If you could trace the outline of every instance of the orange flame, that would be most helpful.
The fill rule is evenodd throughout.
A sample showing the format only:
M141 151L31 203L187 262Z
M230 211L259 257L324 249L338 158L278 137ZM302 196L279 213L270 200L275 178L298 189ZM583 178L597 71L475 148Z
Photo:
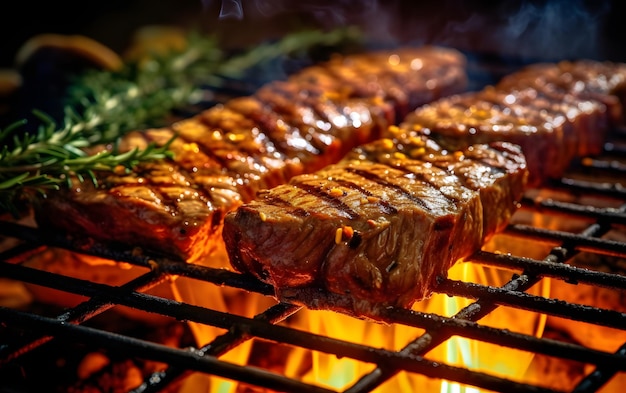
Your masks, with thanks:
M389 325L373 323L330 311L302 310L287 323L294 328L337 339L397 351L425 332L421 329L397 324ZM532 359L533 354L460 337L452 337L426 354L428 359L481 371L509 378L521 379ZM348 358L339 359L334 355L297 347L290 348L281 370L286 376L333 389L347 389L363 375L373 370L375 365ZM273 300L253 293L244 301L228 302L228 289L197 281L180 278L175 283L175 294L178 300L211 308L251 316L263 311ZM422 375L401 372L377 388L377 392L439 391L443 393L479 392L480 390L446 381L433 380ZM523 310L500 307L482 320L481 324L527 334L541 335L543 327L543 318ZM470 262L459 263L449 271L449 278L491 285L503 285L510 277L511 273L481 266ZM473 301L436 293L430 299L415 304L414 310L447 316L451 316ZM185 382L181 392L235 392L237 388L236 382L197 375ZM221 359L242 365L249 361L253 342L252 340L223 355ZM200 346L206 344L224 330L198 324L190 324ZM543 293L547 290L547 285L537 285L536 291ZM240 309L232 308L235 303Z

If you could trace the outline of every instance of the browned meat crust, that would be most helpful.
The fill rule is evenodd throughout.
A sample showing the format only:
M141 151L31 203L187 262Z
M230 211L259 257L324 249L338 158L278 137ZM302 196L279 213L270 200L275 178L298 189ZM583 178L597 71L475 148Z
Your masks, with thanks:
M226 216L224 236L231 262L236 269L251 273L274 286L278 298L294 302L316 293L315 288L341 297L325 297L317 306L374 318L378 307L388 305L405 307L430 295L437 276L444 276L454 262L478 250L484 241L507 224L525 187L541 185L548 177L561 177L573 158L601 152L608 128L623 121L619 96L626 86L626 65L581 61L530 66L481 91L456 94L420 107L406 117L400 127L390 127L386 139L354 149L342 162L312 174L294 177L289 183L261 193L259 199L244 205ZM311 307L316 302L306 298L301 301Z
M605 61L580 60L576 61L563 61L555 64L547 63L542 63L529 66L517 72L503 78L496 86L500 89L506 91L516 90L529 87L547 94L559 93L564 94L571 94L581 99L599 101L606 105L609 116L612 122L619 123L623 122L623 111L626 95L626 64Z
M533 65L506 77L498 84L479 91L447 97L417 109L404 120L403 127L430 135L437 139L446 138L458 148L474 143L483 143L500 140L507 141L520 145L526 156L530 172L529 186L537 186L549 178L561 177L573 158L597 154L601 151L608 129L622 121L622 105L617 95L626 88L626 64L586 61Z
M166 128L132 133L123 140L123 147L143 146L150 142L164 144L174 134L180 135L171 146L176 158L146 164L127 175L100 175L97 189L87 183L75 182L72 189L50 193L37 209L37 221L41 227L57 229L73 235L134 246L196 263L221 245L222 218L226 213L252 198L258 190L283 183L295 175L316 170L339 159L354 146L378 138L383 129L417 106L442 96L462 91L466 87L465 58L455 50L433 47L423 47L333 58L329 62L306 69L286 81L270 83L252 96L236 99Z
M478 250L483 241L504 225L515 209L524 189L527 176L525 160L518 147L507 143L495 142L489 145L474 145L465 150L448 153L431 139L424 136L407 137L405 131L392 126L392 131L398 138L380 140L355 149L340 162L313 173L293 177L289 183L259 193L259 198L226 215L223 235L231 262L238 271L250 272L276 288L277 297L289 296L289 301L297 301L297 295L315 287L341 295L349 301L343 305L320 303L320 307L375 319L376 307L387 305L405 307L430 295L438 276L445 276L452 264Z

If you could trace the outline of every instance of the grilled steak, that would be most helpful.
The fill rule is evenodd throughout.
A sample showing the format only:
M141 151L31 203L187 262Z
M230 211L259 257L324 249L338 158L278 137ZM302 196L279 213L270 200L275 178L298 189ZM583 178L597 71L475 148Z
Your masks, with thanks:
M356 148L342 161L311 174L296 176L288 183L260 193L257 199L226 215L223 233L231 263L237 270L250 273L274 286L278 299L374 318L379 306L409 307L414 301L429 297L438 276L445 276L452 264L478 250L485 241L508 223L526 187L540 185L546 178L561 176L573 158L600 152L608 128L622 121L622 108L617 95L626 80L622 65L586 62L545 64L529 67L477 92L462 93L443 98L418 108L407 116L399 127L389 127L384 139Z
M563 61L555 64L547 63L542 63L529 66L515 73L504 77L497 85L500 90L509 91L530 87L548 94L557 93L571 94L583 99L598 101L606 105L611 120L615 123L620 123L624 122L623 113L623 108L626 101L626 63L603 62L590 60L579 60L577 61Z
M493 141L508 141L521 146L527 159L530 172L529 186L537 186L549 178L559 178L575 157L597 154L601 151L607 132L612 125L621 122L622 107L617 96L613 95L626 86L626 65L582 61L574 63L544 64L532 66L504 78L500 83L477 92L465 93L444 98L419 108L407 116L402 126L429 135L437 140L446 139L448 144L458 149L473 143L487 143Z
M484 241L503 225L514 211L524 189L527 176L525 160L518 147L508 143L478 144L451 154L433 140L423 136L407 137L409 131L391 127L390 133L398 137L382 139L354 149L340 162L313 173L296 176L288 183L260 193L257 199L226 215L223 235L231 262L237 270L251 273L274 286L278 298L298 302L298 296L313 288L338 294L349 301L340 304L319 304L320 307L375 319L375 305L408 307L414 302L429 296L438 276L445 276L452 264L478 250Z
M494 141L507 141L521 146L527 159L530 172L529 186L537 186L547 179L560 177L569 165L571 160L581 149L581 135L589 134L591 130L605 136L608 126L605 106L596 101L584 101L565 94L560 102L529 88L510 92L499 91L492 88L487 88L481 91L451 96L420 108L409 115L403 123L403 127L429 135L438 140L444 139L457 150L473 143L486 143ZM602 146L593 146L594 151Z
M251 96L235 99L165 128L131 133L121 142L124 149L146 146L150 142L162 145L178 134L171 147L175 155L173 159L143 164L128 174L100 174L98 187L75 181L72 188L49 194L38 207L37 220L39 226L108 243L123 243L189 261L197 262L221 245L222 220L224 215L252 197L260 189L282 184L295 175L316 170L339 159L354 146L378 138L383 129L417 106L442 96L462 91L466 87L465 58L455 50L433 47L425 47L333 58L327 62L304 70L285 81L270 83Z

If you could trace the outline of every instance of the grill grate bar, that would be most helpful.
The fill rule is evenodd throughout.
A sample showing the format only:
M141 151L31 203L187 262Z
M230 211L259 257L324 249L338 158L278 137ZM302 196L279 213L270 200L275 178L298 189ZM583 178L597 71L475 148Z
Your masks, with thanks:
M144 383L135 389L129 393L155 393L159 392L177 379L185 377L191 372L184 368L173 365L162 371L154 373L145 379ZM211 342L198 350L196 352L202 356L219 356L223 354L252 337L249 333L241 329L232 329L227 332L217 337ZM267 322L273 324L280 322L297 312L301 307L283 303L279 303L267 309L262 313L255 316L255 319Z
M626 244L588 237L601 236L613 225L626 225L626 209L601 208L558 201L526 198L522 202L525 210L585 218L595 223L580 235L551 231L541 231L522 225L510 226L507 234L556 245L543 261L481 251L473 256L473 262L523 272L513 275L508 283L499 288L442 279L438 290L452 296L456 291L477 300L451 318L408 310L391 308L380 310L380 320L425 329L426 333L409 343L400 351L387 351L303 332L280 325L283 320L299 311L305 302L294 299L294 304L278 303L252 318L245 318L142 293L156 283L176 275L273 297L275 289L250 276L225 270L191 264L161 256L144 255L123 245L93 243L92 239L74 239L28 227L0 221L0 234L27 241L0 255L0 277L7 277L85 296L89 299L51 319L0 307L0 321L10 327L14 324L35 332L17 345L12 342L10 349L16 353L28 351L52 340L80 341L99 349L110 348L129 358L143 357L163 361L169 368L151 375L131 393L155 393L195 371L227 377L268 389L305 392L330 392L334 391L251 367L240 367L215 358L250 339L257 338L352 358L377 365L375 370L363 376L345 392L369 392L403 369L434 378L440 378L496 391L511 392L556 392L546 388L524 384L423 359L430 350L456 335L559 358L574 359L597 367L578 384L574 392L579 393L596 391L626 366L626 344L616 353L604 352L552 339L535 337L480 325L477 321L504 304L526 303L528 309L545 313L564 312L567 318L580 318L571 314L570 307L580 311L583 319L593 319L594 313L601 313L604 319L606 310L537 297L524 292L545 277L555 278L570 283L586 283L610 289L622 290L626 288L626 276L582 269L565 264L580 252L626 258ZM83 326L82 322L117 305L126 306L171 317L226 328L226 332L201 348L171 348L153 343ZM45 246L56 247L149 268L145 274L119 287L108 286L32 269L11 263L13 258L30 254ZM582 195L597 195L622 200L626 199L626 189L622 180L626 171L626 165L619 162L626 153L626 127L616 129L605 146L606 160L585 158L573 164L572 169L590 175L603 172L618 179L621 184L567 178L552 182L548 187ZM481 63L489 62L489 70L474 61L469 64L480 77L490 79L496 74L507 75L516 58L478 58ZM232 91L224 89L207 98L216 102L201 103L208 106L221 101L220 96L255 90L243 85ZM625 314L609 310L615 320L610 323L623 326ZM326 295L312 291L306 305L315 309L314 300ZM6 345L0 345L0 360L6 352ZM194 112L190 112L179 114L186 117Z
M595 159L588 158L581 161L582 167L585 169L592 169L596 170L600 169L604 171L613 172L617 175L622 175L626 173L626 165L619 161L615 160L611 160Z
M34 254L38 252L42 249L42 246L31 243L21 243L1 252L0 253L0 260L5 260L9 261L15 259L15 258L24 259L26 256ZM0 225L1 227L1 220Z
M312 350L320 350L340 356L348 356L364 361L376 362L382 360L365 356L361 352L368 352L368 348L329 338L280 326L271 326L261 320L257 321L227 313L212 310L136 292L123 293L116 288L101 284L92 285L95 289L81 291L81 280L67 277L60 276L60 278L74 282L72 286L61 282L57 288L66 288L75 287L74 293L80 293L87 296L98 296L109 299L106 302L124 305L151 312L158 312L178 319L210 324L219 328L230 329L245 326L245 331L258 337L270 340L279 341L308 348ZM437 329L456 327L455 332L462 333L464 329L470 329L470 325L460 320L455 320L415 312L411 312L414 316L413 320L415 325L416 316L420 316L419 327ZM19 278L21 274L12 274L17 271L27 278L33 272L33 277L27 281L37 283L43 281L37 276L55 276L51 273L32 271L33 269L20 266L4 264L3 273L12 278ZM475 325L479 336L496 343L502 343L496 338L504 332L483 326ZM523 348L531 338L520 335L517 340L519 348ZM604 357L601 353L595 355L590 352L583 351L586 355L595 356L600 363L613 359ZM567 346L559 349L568 350ZM513 337L517 336L510 334L504 334Z
M610 366L606 366L602 367L598 367L592 372L580 381L579 382L572 392L573 393L582 393L590 391L597 391L603 386L616 374L617 370ZM626 355L626 343L617 350L615 354Z
M162 313L181 319L193 320L198 322L207 323L226 328L245 326L245 331L258 337L305 347L312 350L321 350L341 356L349 356L356 359L378 363L382 363L383 359L379 355L373 358L362 354L372 351L367 347L355 346L351 344L314 335L304 332L296 332L287 328L276 326L270 329L266 324L259 324L241 317L237 317L230 314L213 312L196 307L141 294L134 293L127 299L115 298L112 302L154 312L156 308L149 306L153 303L162 303L158 307ZM499 343L498 336L504 335L518 342L517 347L522 348L528 346L541 348L542 340L509 334L483 326L475 325L477 330L481 333L476 337ZM550 353L576 353L580 356L587 356L597 360L599 364L615 362L611 357L599 352L595 353L580 348L544 341L545 348L555 347ZM32 269L16 265L4 264L5 270L21 271L23 276L30 277L35 282L41 281L38 276L47 276L51 273L41 272L32 272ZM470 326L464 321L448 319L448 325L455 324L459 327L456 331L461 333ZM446 319L423 315L423 321L445 321ZM383 352L385 363L389 363L389 356L403 356L407 354L394 355L389 352ZM75 281L76 291L79 292L82 286L79 279L65 278L71 281ZM86 289L83 294L96 296L98 291ZM430 327L435 330L446 326L441 323L434 325L430 322ZM99 284L91 286L102 289L105 285ZM423 374L430 375L430 371L418 370ZM14 277L19 276L8 271L8 275ZM396 365L402 369L407 366ZM61 283L60 288L68 285ZM141 297L135 301L131 301L136 297ZM480 380L478 386L487 387L482 385ZM188 310L181 314L180 310ZM413 360L404 358L404 361Z
M93 292L89 290L93 283L35 269L0 261L0 272L6 277L43 286L86 296L90 296ZM116 305L112 302L101 299L96 296L57 316L57 321L69 323L83 323L92 317L105 311ZM0 347L0 365L13 360L33 349L48 342L53 338L50 336L37 336L11 343ZM127 290L147 290L165 279L165 277L150 272L128 282L119 288Z
M476 321L503 305L595 324L626 330L626 314L620 312L531 295L525 292L546 276L570 283L585 283L617 290L626 289L626 276L583 269L564 264L581 252L625 258L626 243L600 238L616 225L626 225L626 205L619 208L603 208L558 201L524 198L523 209L591 219L591 224L580 234L543 229L517 224L508 226L506 234L556 245L543 261L481 251L472 257L476 263L518 271L507 284L499 288L442 278L436 292L477 299L451 318L402 309L381 309L378 316L383 321L427 330L399 351L374 348L282 326L280 322L303 307L316 308L315 298L326 304L350 301L334 295L314 291L300 294L304 300L293 299L293 304L279 303L252 318L248 318L146 294L145 290L174 275L181 276L274 297L274 289L250 276L226 270L191 264L160 256L144 255L126 247L70 238L17 224L0 222L0 234L27 241L1 254L0 276L86 296L88 300L53 318L46 318L0 308L0 320L18 324L37 333L0 347L0 357L13 362L22 354L53 340L80 340L100 348L111 348L128 357L144 357L164 362L169 368L150 375L133 393L154 393L195 371L234 379L270 389L310 392L329 392L334 391L251 367L236 366L216 358L250 339L255 338L349 358L376 365L374 370L361 376L345 393L368 392L402 370L491 390L511 392L555 392L551 390L467 369L434 362L425 358L430 350L455 335L512 348L597 366L577 386L575 392L591 392L597 390L618 372L626 369L626 344L619 352L611 353L547 338L541 338L480 325ZM225 333L201 348L175 349L109 332L84 327L81 323L117 305L126 306L171 317L226 329ZM50 246L129 263L150 269L144 274L118 288L30 268L8 261L45 247ZM565 178L551 186L583 194L626 199L624 185ZM599 167L591 161L581 160L582 166L614 175L622 170L617 166ZM290 299L288 294L279 294L281 298ZM620 151L607 145L607 150Z
M613 364L618 360L614 354L589 349L584 347L543 338L542 339L532 336L490 327L478 324L472 320L462 318L462 315L457 315L454 319L434 314L397 308L380 308L376 312L381 321L389 323L397 323L439 333L447 337L456 335L526 351L532 350L552 356L568 358L576 358L593 363ZM323 304L340 304L346 301L339 295L324 293L311 292L303 293L302 299L314 298ZM312 308L313 303L304 301L302 303ZM448 294L447 289L440 292ZM498 302L492 302L495 306Z
M477 299L486 299L497 304L511 306L531 311L536 311L552 315L608 327L626 330L626 314L611 310L570 303L560 300L531 295L525 292L510 291L506 289L447 279L443 279L436 291L455 296L459 296Z
M575 249L579 251L586 251L609 256L622 257L626 256L626 243L623 242L586 236L583 234L576 234L568 232L544 229L521 224L516 224L507 226L505 233L528 238L538 242L554 244L555 243L565 243L572 244Z
M44 246L54 247L116 261L127 262L139 266L151 268L155 267L155 256L151 256L143 255L127 247L113 244L107 244L96 242L91 239L74 239L57 232L49 232L19 224L0 220L0 235L8 237L18 238L31 244L35 247Z
M560 279L573 284L580 283L584 283L606 288L617 289L626 289L626 276L585 269L565 264L546 261L541 261L529 258L515 256L504 254L498 254L484 251L480 251L473 255L471 261L485 265L505 268L517 270L521 269L534 274L539 274L545 277L550 277Z
M399 353L410 353L416 355L423 355L450 338L450 333L443 330L433 329L428 329L423 335L412 341L403 348ZM348 389L345 393L356 393L362 391L369 391L377 387L384 382L395 375L400 370L385 365L374 370L355 383L352 388ZM486 301L479 299L479 300L465 307L456 314L453 318L471 321L477 321L493 311L498 307L495 303ZM536 284L540 279L536 276L523 274L515 276L503 286L510 290L526 290Z
M111 245L91 240L85 245L82 240L71 239L57 234L51 234L35 228L9 222L0 221L0 235L19 238L28 242L31 247L26 248L40 247L44 244L50 247L54 247L84 254L131 264L152 269L159 269L163 274L177 275L241 289L266 295L271 295L275 292L272 286L261 282L249 276L236 273L224 269L220 269L184 262L169 258L142 254L123 246L113 248ZM20 255L16 252L8 251L12 257Z
M203 281L213 283L217 285L223 285L269 296L274 295L275 291L271 285L264 283L249 275L237 273L223 269L215 268L194 264L186 263L182 264L175 261L166 261L159 261L159 268L171 275L178 275Z
M568 178L563 178L557 181L548 182L553 186L566 189L570 192L574 191L585 194L599 194L605 196L623 199L626 198L626 187L619 183L601 182L595 182L578 179Z
M439 325L426 326L432 333L427 333L398 353L399 356L416 356L417 352L426 353L431 348L454 334L503 344L507 346L518 347L525 343L529 349L537 346L537 352L555 356L563 356L590 360L598 366L598 370L604 370L602 366L623 362L619 355L596 352L584 348L532 337L511 335L501 331L489 332L489 328L475 324L474 329L469 321L459 319L468 315L470 319L477 320L497 307L497 303L484 294L484 289L478 291L477 297L481 299L458 314L452 321L458 322L458 327L453 323L439 321ZM171 310L168 305L159 304L155 309L151 304L159 301L135 292L129 294L127 290L138 289L142 286L135 283L126 285L125 291L119 291L104 285L57 275L5 262L0 265L0 270L5 275L27 282L39 283L43 285L92 297L91 301L81 304L85 311L80 311L80 307L70 310L70 314L56 318L68 320L72 319L69 315L83 316L85 321L89 316L89 310L108 309L97 304L121 304L149 311L155 311L181 319L195 320L187 317L191 315L177 313L173 302ZM185 264L166 259L155 264L140 257L139 264L150 266L155 269L140 277L144 282L149 282L155 277L162 278L170 274L176 274L212 282L220 285L231 284L240 288L251 288L259 293L270 294L272 290L247 276L222 270L197 265ZM545 270L544 266L557 265L553 262L561 261L571 252L561 247L555 247L553 254L546 258L547 263L517 258L512 258L513 262L525 267L530 276L524 275L516 276L504 287L505 291L524 290L531 286L538 266ZM405 367L384 361L372 360L381 365L378 370L383 370L366 375L350 391L356 391L373 376L374 385L381 382L377 375L394 374ZM562 266L569 280L573 274L582 281L596 281L608 275L598 272L584 273L583 269L579 269L568 266ZM460 369L452 373L453 378L446 374L445 379L487 388L494 381L478 378L477 382L463 382L463 373L471 371ZM403 310L388 310L386 317L398 323L403 323L414 326L417 313L411 312L410 317L403 320L401 315ZM198 351L218 346L218 341L227 349L231 345L237 345L239 338L229 336L230 332L223 335L222 342L218 339L208 346ZM232 316L227 313L224 317L227 321L221 326L230 327L235 332L242 327L250 332L249 324L232 321ZM596 236L609 229L607 225L594 224L579 236ZM339 356L349 356L359 359L359 355L346 355L343 349L345 343L335 342L336 348L330 348L328 353L335 353ZM515 391L519 386L515 382L498 380L497 384L506 384L504 391ZM480 262L481 258L487 261L504 257L494 254L478 253L476 259ZM165 385L176 377L177 371L174 367L172 377L167 373L157 373L162 377ZM623 277L609 275L615 281L613 285L624 287ZM37 230L25 228L29 236L40 236ZM219 318L201 318L203 324L210 320L219 320ZM255 332L258 337L267 337L264 331ZM435 377L431 372L420 370L422 374ZM317 344L309 348L313 350L321 350ZM292 344L308 347L297 340ZM285 342L284 337L273 339L280 342ZM496 263L510 263L510 258L505 262L501 260ZM421 316L425 319L432 320L432 316ZM305 334L302 342L311 338ZM135 301L136 296L142 297L142 301ZM133 255L129 260L134 261L138 258ZM87 253L92 254L92 250L88 248ZM448 285L444 279L442 286ZM622 315L617 319L623 322ZM127 251L121 255L130 255ZM387 366L392 371L386 372ZM198 309L200 313L207 310ZM576 254L572 249L571 254Z
M578 345L547 338L538 338L533 336L481 325L475 322L458 318L448 318L430 314L426 314L411 310L395 309L389 309L387 313L390 319L409 326L421 327L430 331L440 331L449 336L460 336L502 346L568 359L575 359L593 364L604 364L614 366L620 357L615 354L591 349Z
M424 354L451 337L446 331L429 329L422 335L403 348L400 352L406 352L416 354ZM388 366L377 368L359 380L349 389L344 393L355 393L374 389L396 374L399 371ZM497 308L497 304L479 297L475 302L469 305L457 313L454 318L464 319L472 321L477 321ZM520 275L513 275L512 279L500 288L505 291L525 291L540 281L540 277L532 272L525 271ZM568 248L565 243L560 246L554 247L544 260L548 262L563 263L577 254L577 250ZM580 182L576 180L563 179L561 185L569 183L573 184L581 189L599 191L605 194L607 189L612 194L621 189L615 185L605 184L599 187L596 183ZM610 230L610 226L606 224L593 223L580 234L586 237L601 236ZM623 212L626 208L622 206L620 210ZM591 393L596 390L586 390Z
M589 218L613 224L626 225L626 213L616 208L604 208L559 201L550 199L537 200L530 198L523 198L522 203L524 208L532 210L539 213L547 212L554 213L561 213L569 217L576 216Z
M318 393L330 393L334 391L304 383L260 369L237 365L219 360L211 356L203 356L192 350L182 350L118 334L80 325L69 324L55 319L20 312L0 307L0 316L5 320L10 320L15 324L59 337L81 342L89 346L112 349L130 356L137 356L156 360L169 364L176 364L191 370L203 372L210 372L211 374L252 384L261 384L271 389L282 391L292 391Z
M279 390L309 392L330 392L330 391L254 368L239 366L217 360L215 357L198 354L196 350L185 351L113 333L78 325L69 324L55 319L25 313L0 307L0 316L17 324L52 334L56 337L78 340L90 345L102 345L133 356L145 357L170 364L177 364L188 369L228 378L234 378L240 381ZM395 368L418 373L433 378L442 378L491 390L513 392L554 392L554 390L541 388L482 373L443 364L412 355L372 348L365 345L342 342L326 337L288 329L274 324L272 329L264 329L275 341L294 344L290 338L301 336L302 342L296 344L312 350L329 349L334 345L340 345L344 347L341 353L346 356L366 362L390 365ZM250 320L250 325L245 328L252 328L261 321ZM258 331L250 331L254 335L259 336Z

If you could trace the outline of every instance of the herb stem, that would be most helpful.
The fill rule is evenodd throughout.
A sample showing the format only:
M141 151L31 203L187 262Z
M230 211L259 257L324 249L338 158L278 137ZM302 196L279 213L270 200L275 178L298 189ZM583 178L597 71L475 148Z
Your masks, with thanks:
M74 178L80 181L87 177L97 185L95 172L116 171L121 165L129 171L141 162L173 157L168 149L171 141L163 146L150 145L144 150L135 149L119 154L100 149L100 153L88 154L86 150L103 144L116 142L130 131L161 126L173 109L194 103L199 96L200 87L219 87L229 78L241 78L248 69L298 51L303 51L317 45L335 45L360 38L355 30L348 28L330 32L307 32L293 33L274 43L261 45L237 55L228 56L219 47L215 39L191 33L185 50L126 65L118 72L92 70L76 76L75 81L68 88L63 122L60 128L47 114L34 110L33 113L38 121L37 130L31 134L24 131L26 120L19 120L0 131L0 208L15 212L18 200L47 193Z

